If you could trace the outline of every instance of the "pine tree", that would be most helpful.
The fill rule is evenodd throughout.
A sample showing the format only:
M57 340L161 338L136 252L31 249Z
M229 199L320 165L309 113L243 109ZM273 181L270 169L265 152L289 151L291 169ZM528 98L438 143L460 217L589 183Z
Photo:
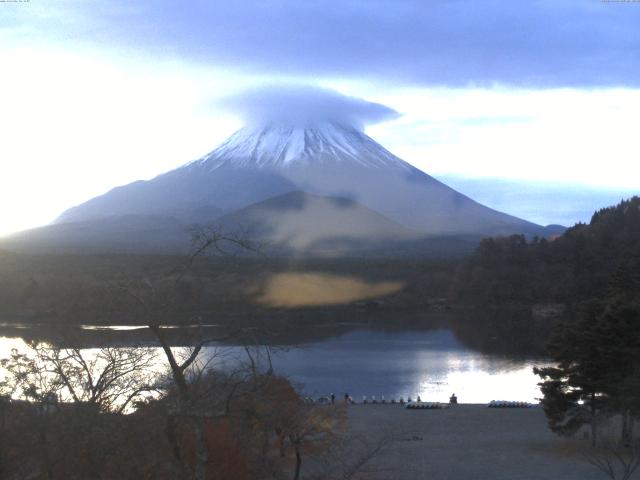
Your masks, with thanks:
M599 418L605 410L610 399L610 384L609 377L611 366L602 362L602 351L603 347L594 334L593 327L600 309L598 305L590 305L578 321L565 324L556 330L548 346L549 352L554 360L558 362L557 367L535 369L535 373L544 380L540 384L543 395L542 404L551 430L562 435L572 435L583 426L587 424L591 426L593 444L597 441L597 426Z
M623 421L622 436L624 441L630 440L633 418L640 415L640 304L622 295L611 295L607 301L593 303L584 310L578 321L566 324L556 331L549 345L549 352L559 366L551 368L536 369L536 374L542 377L541 390L544 396L542 403L551 429L558 434L572 434L585 424L591 424L592 442L596 443L598 419L605 415L621 414Z

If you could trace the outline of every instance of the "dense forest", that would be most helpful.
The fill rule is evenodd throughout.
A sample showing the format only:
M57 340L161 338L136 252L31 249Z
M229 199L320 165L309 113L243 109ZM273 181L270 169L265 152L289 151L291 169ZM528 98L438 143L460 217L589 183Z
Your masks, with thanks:
M590 224L577 224L556 239L550 240L535 238L529 241L520 235L501 238L490 238L483 240L475 252L461 267L452 289L456 301L468 303L501 304L509 303L538 304L558 303L572 305L591 299L606 296L614 277L639 271L640 265L640 197L634 197L615 206L601 209L593 215Z
M455 332L469 344L480 350L525 355L548 355L548 343L555 330L582 317L585 311L593 308L592 303L606 304L613 297L622 294L638 298L640 282L634 281L640 271L640 198L634 197L615 206L601 209L593 215L590 224L578 224L570 228L562 235L553 239L536 238L528 239L521 235L484 239L473 254L461 263L451 285L450 302L460 308L454 322Z

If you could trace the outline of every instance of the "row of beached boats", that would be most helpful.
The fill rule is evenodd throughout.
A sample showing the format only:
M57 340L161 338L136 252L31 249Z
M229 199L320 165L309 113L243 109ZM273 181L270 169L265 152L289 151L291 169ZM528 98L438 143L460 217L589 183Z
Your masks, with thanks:
M496 400L492 400L488 405L489 408L531 408L532 404L527 402L517 401Z
M487 406L490 408L530 408L533 406L531 403L520 401L492 400ZM406 404L405 408L410 409L445 409L455 404L450 403L432 402L413 402Z
M363 397L361 404L398 404L403 406L408 409L445 409L457 405L457 398L454 397L449 403L437 402L427 402L421 401L419 397L415 402L410 399L405 400L401 398L398 400L392 399L387 401L384 396L378 399L374 396L369 399L367 397ZM486 405L490 408L530 408L533 406L531 403L522 401L492 400ZM314 401L312 398L308 397L305 399L310 403L324 404L327 405L338 403L334 397L323 396ZM350 396L346 396L343 403L354 404L356 403Z
M412 402L407 404L405 408L410 409L442 409L449 408L450 404L446 403L436 402Z

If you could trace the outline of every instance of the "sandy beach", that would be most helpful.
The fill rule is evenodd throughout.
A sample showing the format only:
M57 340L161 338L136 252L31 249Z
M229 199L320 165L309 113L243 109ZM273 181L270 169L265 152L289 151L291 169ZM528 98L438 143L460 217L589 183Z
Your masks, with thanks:
M398 405L370 405L349 406L349 419L353 432L372 438L378 435L397 433L399 440L388 445L368 466L375 471L367 478L403 480L429 479L434 480L544 480L567 479L593 480L607 478L584 460L576 452L575 443L559 437L547 428L545 417L541 407L507 409L489 408L485 405L463 404L444 410L408 410Z

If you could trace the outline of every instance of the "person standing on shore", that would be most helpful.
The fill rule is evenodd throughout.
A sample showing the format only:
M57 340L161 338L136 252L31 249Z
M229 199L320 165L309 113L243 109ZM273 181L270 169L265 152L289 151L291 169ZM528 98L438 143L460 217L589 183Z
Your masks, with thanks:
M331 400L331 404L334 405L335 403L335 396L332 392L330 396Z
M449 401L450 404L453 405L457 405L458 403L457 398L455 394L456 393L453 393L450 398Z

